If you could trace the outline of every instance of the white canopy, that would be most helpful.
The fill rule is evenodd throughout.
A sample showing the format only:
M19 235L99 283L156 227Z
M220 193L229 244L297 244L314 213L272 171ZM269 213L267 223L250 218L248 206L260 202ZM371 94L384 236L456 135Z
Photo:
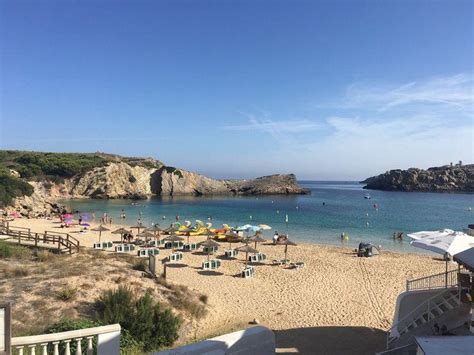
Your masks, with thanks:
M409 234L407 235L414 240L411 241L411 245L443 255L447 253L452 256L474 246L474 238L464 233L454 231L449 229L445 229L440 231L425 231Z

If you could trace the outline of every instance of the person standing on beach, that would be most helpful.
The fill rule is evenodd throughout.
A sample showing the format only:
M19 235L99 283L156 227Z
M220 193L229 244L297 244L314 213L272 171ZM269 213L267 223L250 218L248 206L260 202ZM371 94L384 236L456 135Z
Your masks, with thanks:
M278 232L276 230L275 233L273 237L273 244L275 245L277 243L279 236Z

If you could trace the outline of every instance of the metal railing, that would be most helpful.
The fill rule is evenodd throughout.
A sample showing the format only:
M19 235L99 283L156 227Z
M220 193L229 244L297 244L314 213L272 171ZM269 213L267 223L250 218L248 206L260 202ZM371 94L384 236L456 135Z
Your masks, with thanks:
M94 348L96 345L96 353L99 355L118 354L120 350L120 334L121 328L119 324L114 324L103 326L64 332L31 336L15 337L11 339L12 354L24 355L28 354L35 355L39 349L38 354L45 355L52 352L55 355L59 355L60 348L65 355L71 355L71 347L75 347L74 353L78 355L82 355L84 350L85 354L90 355L95 353Z
M390 344L401 336L401 332L410 326L410 324L414 322L426 313L427 317L426 322L429 322L437 317L432 317L432 312L431 312L434 307L438 307L439 301L445 300L456 297L459 300L461 296L461 288L456 289L450 288L442 291L431 297L416 307L391 327L387 332L387 349L389 348ZM447 293L451 293L452 297L444 298ZM454 290L458 293L456 295L452 294Z
M406 280L406 291L421 290L425 290L441 288L446 288L453 287L458 285L458 268L450 271L428 276L412 280Z

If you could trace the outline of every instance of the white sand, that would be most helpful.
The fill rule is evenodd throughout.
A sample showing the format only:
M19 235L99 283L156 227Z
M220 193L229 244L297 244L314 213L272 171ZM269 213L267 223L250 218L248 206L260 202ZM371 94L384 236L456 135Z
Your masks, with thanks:
M167 274L168 281L185 285L208 296L209 312L199 323L192 338L203 338L246 327L255 318L262 324L276 331L279 352L311 353L315 348L320 352L361 353L383 349L384 333L391 325L397 295L404 290L405 280L441 272L445 265L440 261L428 256L387 252L373 258L358 258L347 248L308 244L300 244L289 248L289 258L294 261L305 261L306 267L298 270L270 265L272 259L283 259L284 246L258 245L259 250L267 255L267 264L256 266L256 276L252 279L243 279L236 276L243 266L244 255L239 255L239 260L222 260L222 267L216 272L204 272L199 268L206 256L198 252L186 253L181 266L168 267ZM46 230L66 231L81 241L81 245L90 246L98 239L98 232L77 233L78 228L60 229L58 222L32 219L17 219L10 226L30 227L32 231L39 232ZM116 240L120 237L103 231L101 240ZM224 243L216 255L221 256L229 243ZM161 250L160 259L170 255L170 250ZM204 237L190 237L194 240L202 241ZM111 225L110 229L116 229L119 225Z

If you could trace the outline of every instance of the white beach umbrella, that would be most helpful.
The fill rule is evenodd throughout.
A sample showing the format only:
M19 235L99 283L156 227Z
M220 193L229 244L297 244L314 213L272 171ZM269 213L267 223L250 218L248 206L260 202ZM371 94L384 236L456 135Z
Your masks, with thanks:
M474 238L464 233L454 231L449 229L445 229L440 231L425 231L409 234L407 235L413 239L410 244L416 247L434 252L443 255L448 254L452 256L474 246Z

